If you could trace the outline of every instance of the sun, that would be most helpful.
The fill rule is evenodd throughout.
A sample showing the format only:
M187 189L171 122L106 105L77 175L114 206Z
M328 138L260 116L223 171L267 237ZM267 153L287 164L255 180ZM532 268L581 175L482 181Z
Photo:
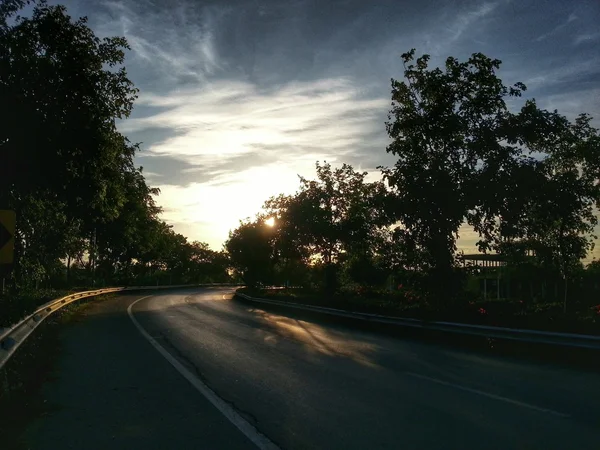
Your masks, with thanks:
M275 218L273 217L269 217L271 218L266 219L264 223L268 226L271 227L273 227L275 223Z

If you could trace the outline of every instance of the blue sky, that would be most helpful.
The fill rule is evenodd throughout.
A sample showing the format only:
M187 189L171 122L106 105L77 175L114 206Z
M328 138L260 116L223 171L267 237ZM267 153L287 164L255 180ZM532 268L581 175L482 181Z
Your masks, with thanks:
M137 159L150 183L163 191L158 201L165 209L163 217L180 233L219 248L240 219L254 215L269 196L294 191L299 184L296 175L313 176L315 161L346 162L377 175L376 166L394 162L384 150L388 142L384 125L390 105L390 78L402 78L400 54L412 48L432 56L431 64L440 65L448 55L464 59L476 51L504 61L500 75L507 85L521 80L528 86L527 97L534 97L542 107L558 110L569 117L585 111L600 119L600 2L596 0L499 0L495 1L429 0L207 0L73 0L63 1L72 16L86 15L97 34L126 36L132 48L125 61L130 77L141 91L132 117L120 124L120 128L133 142L143 142ZM461 231L461 246L472 252L476 238L469 229Z

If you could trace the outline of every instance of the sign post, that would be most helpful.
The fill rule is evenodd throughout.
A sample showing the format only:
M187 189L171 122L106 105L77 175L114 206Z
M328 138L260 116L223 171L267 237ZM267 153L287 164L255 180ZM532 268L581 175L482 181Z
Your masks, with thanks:
M16 220L15 212L10 210L0 210L0 270L4 273L11 270L14 259L14 240Z

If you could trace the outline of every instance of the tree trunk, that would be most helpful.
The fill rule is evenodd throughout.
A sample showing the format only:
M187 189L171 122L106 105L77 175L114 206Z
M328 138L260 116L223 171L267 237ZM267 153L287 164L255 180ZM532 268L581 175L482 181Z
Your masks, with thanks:
M543 301L547 300L546 299L546 283L544 280L541 285L541 296Z
M66 278L67 285L69 285L70 281L70 275L71 261L71 257L69 254L67 258Z
M487 275L484 275L484 301L487 301Z
M567 311L567 300L568 284L568 280L565 276L564 280L565 284L564 291L563 310L564 313L568 312Z
M500 298L500 270L498 267L497 272L497 300L501 299Z
M532 301L534 297L533 284L530 280L529 286L530 288L530 299L532 299Z

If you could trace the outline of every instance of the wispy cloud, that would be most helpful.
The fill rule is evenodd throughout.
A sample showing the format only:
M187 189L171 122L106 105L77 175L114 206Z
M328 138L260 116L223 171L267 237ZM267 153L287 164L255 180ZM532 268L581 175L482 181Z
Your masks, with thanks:
M451 32L450 39L451 42L457 41L472 25L474 23L482 19L490 14L499 6L499 2L485 2L475 9L474 10L461 13L456 17L453 24L447 29Z
M551 36L555 35L556 34L565 28L570 24L579 18L574 14L576 13L571 13L566 20L562 23L556 26L551 30L550 31L538 36L535 40L535 41L539 42L544 40Z
M589 33L578 35L574 40L574 45L578 45L583 43L586 42L590 42L595 41L600 39L600 32L595 32L597 33Z
M143 170L143 174L145 178L150 178L152 179L161 178L164 176L161 174L156 172L144 171Z
M188 2L174 1L169 11L158 9L154 2L148 0L132 1L102 1L104 9L98 22L99 33L107 35L121 35L126 37L132 49L137 67L159 75L163 78L179 81L186 79L197 81L222 69L214 44L214 33L228 10L211 7L199 8Z
M320 2L303 0L109 0L64 0L88 15L97 34L126 36L133 50L127 55L127 70L141 93L132 117L118 125L133 141L144 141L138 161L148 170L149 181L163 189L158 201L165 207L164 217L180 232L218 247L239 218L253 215L268 196L297 189L297 173L313 177L315 160L327 160L333 163L349 162L358 168L370 170L380 164L393 164L393 157L384 152L388 141L384 126L389 105L389 77L401 78L402 68L397 56L411 47L432 55L432 65L439 65L449 55L463 59L476 50L506 61L501 74L507 82L524 81L541 106L557 109L570 117L584 110L599 116L595 103L598 55L589 43L598 38L595 28L589 26L598 15L596 0L579 0L576 15L572 6L553 0L543 10L530 3L501 0L474 0L455 2L406 1L399 8L397 0L329 0ZM464 229L460 244L472 250L477 236ZM566 44L558 49L553 34Z
M132 118L122 123L121 128L125 133L136 132L160 126L179 130L176 135L148 146L146 154L167 155L183 160L192 166L215 169L216 173L235 159L247 155L246 164L251 164L255 155L255 164L282 159L291 161L305 158L307 154L324 158L345 155L352 159L352 153L368 145L382 153L386 144L384 121L389 101L384 98L362 98L360 89L347 78L317 80L310 82L294 82L269 90L263 90L248 82L232 81L216 81L197 87L159 94L142 94L137 103L144 106L169 108L156 114L141 118ZM381 136L377 142L364 142L376 133Z
M454 53L461 42L467 40L480 43L488 37L480 32L485 29L485 21L490 19L502 3L498 1L496 2L484 2L474 7L457 10L454 4L449 3L439 13L432 16L432 24L419 33L422 36L417 41L422 41L427 53L444 58L449 56L449 52Z
M350 162L358 168L375 170L387 145L384 123L389 101L385 98L363 97L361 89L349 79L339 78L302 82L294 81L272 89L261 89L248 82L221 80L190 88L162 93L142 93L137 104L147 107L164 108L161 112L141 118L128 119L119 126L126 133L139 132L159 126L176 129L176 134L161 141L147 145L144 153L146 160L154 155L179 159L188 165L182 171L188 179L196 173L197 181L180 185L177 180L152 179L162 191L158 203L170 207L162 216L171 223L182 224L187 229L196 224L195 236L200 234L214 246L227 238L228 230L234 228L240 219L256 214L268 197L282 193L291 193L298 188L298 174L313 176L315 161Z
M572 118L584 112L589 114L594 118L596 123L600 123L600 88L596 88L577 93L570 92L551 95L544 97L538 102L541 107L548 110L557 110L562 114L570 118Z
M596 56L578 61L571 64L559 64L559 59L554 60L545 70L541 70L536 73L530 73L528 78L523 78L523 81L528 88L533 89L544 87L549 87L555 84L569 82L573 82L591 75L599 73L600 56ZM581 101L585 97L575 97L573 101Z

